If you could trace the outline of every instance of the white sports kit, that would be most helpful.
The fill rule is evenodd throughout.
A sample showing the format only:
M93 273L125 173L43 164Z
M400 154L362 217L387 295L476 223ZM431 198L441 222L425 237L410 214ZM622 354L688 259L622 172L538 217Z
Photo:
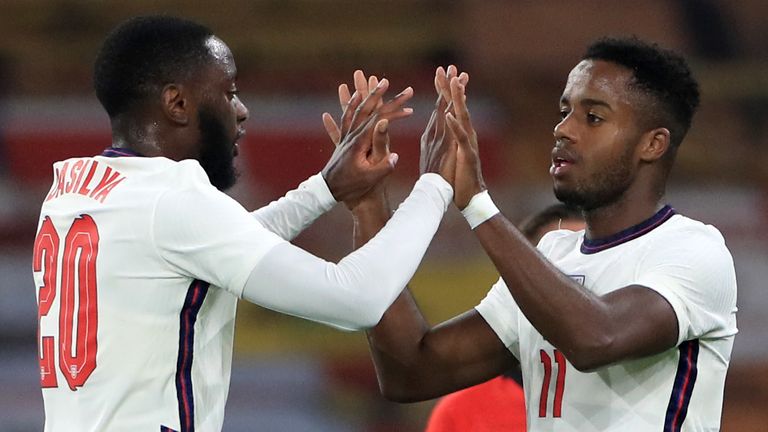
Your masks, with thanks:
M720 426L725 378L736 332L736 282L733 261L722 236L715 228L677 214L667 205L648 220L608 238L597 241L584 240L584 233L561 230L548 233L538 245L538 250L559 269L599 296L629 285L640 285L654 290L668 301L677 316L679 332L677 346L659 354L635 360L622 361L591 372L580 372L570 365L563 355L543 338L520 311L503 280L499 280L476 308L508 348L520 361L524 379L528 430L533 431L579 432L600 431L626 432L631 431L718 431Z
M154 431L200 432L221 430L229 386L236 304L238 298L344 329L361 329L375 325L414 273L452 198L452 187L436 174L424 174L384 229L375 238L334 265L291 245L288 241L336 203L321 175L313 176L283 198L253 213L213 187L197 161L175 162L165 158L144 158L122 149L107 149L101 156L71 159L54 164L54 183L43 204L34 247L33 271L39 308L39 355L47 431Z

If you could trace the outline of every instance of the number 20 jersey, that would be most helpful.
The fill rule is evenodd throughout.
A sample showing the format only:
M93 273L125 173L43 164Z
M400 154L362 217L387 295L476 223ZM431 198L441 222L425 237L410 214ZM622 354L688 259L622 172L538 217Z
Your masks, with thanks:
M503 280L499 280L476 308L510 350L521 362L526 397L528 430L533 431L719 431L725 378L736 331L736 282L733 261L721 235L715 228L677 214L667 205L648 220L608 238L597 241L584 240L584 233L561 230L548 233L537 247L558 269L599 296L629 285L641 285L656 291L668 301L677 316L679 332L677 346L652 356L619 362L590 372L580 372L533 327L517 306Z
M213 187L197 161L175 162L165 158L95 156L91 158L77 158L55 163L53 185L43 204L34 249L33 270L39 306L40 373L46 418L45 431L220 431L229 386L236 301L252 269L270 248L282 241L257 222L243 207ZM194 211L178 211L179 203L188 203ZM108 150L104 155L125 156L116 150Z

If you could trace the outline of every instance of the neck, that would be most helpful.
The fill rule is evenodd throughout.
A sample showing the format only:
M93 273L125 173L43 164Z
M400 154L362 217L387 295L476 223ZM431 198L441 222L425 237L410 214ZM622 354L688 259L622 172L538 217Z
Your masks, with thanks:
M122 116L112 119L112 147L130 149L143 155L151 157L158 156L166 156L164 151L163 140L161 136L159 122Z
M655 194L644 199L639 197L631 197L626 193L622 198L610 204L584 212L584 216L586 224L586 239L601 239L638 224L650 218L663 207L662 196Z

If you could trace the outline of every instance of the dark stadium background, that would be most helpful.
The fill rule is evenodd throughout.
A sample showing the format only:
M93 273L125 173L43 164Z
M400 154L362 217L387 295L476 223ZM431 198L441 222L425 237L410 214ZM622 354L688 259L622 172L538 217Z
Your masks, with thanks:
M319 117L324 110L337 114L336 85L349 81L355 68L390 79L394 91L411 84L416 91L414 118L392 126L393 148L402 155L392 186L394 198L401 199L417 177L418 137L431 109L433 67L454 62L470 73L469 100L479 133L485 172L491 191L503 211L515 221L553 201L547 171L559 96L566 74L595 36L635 34L686 53L702 85L703 105L680 152L668 196L677 210L721 228L733 253L739 281L739 328L726 389L723 431L763 431L768 421L768 230L768 40L763 33L768 7L763 0L529 1L385 1L293 0L200 2L135 0L131 1L3 0L0 4L0 390L0 431L41 431L43 415L35 355L36 319L35 296L31 273L31 247L39 205L51 182L51 161L70 156L94 154L110 144L109 125L90 88L91 63L107 30L131 15L162 12L194 18L210 26L232 49L239 67L240 87L252 114L239 163L244 180L231 193L250 209L267 203L321 168L331 149ZM238 316L235 363L224 431L421 431L432 402L409 405L390 404L379 397L363 334L339 332L242 303ZM411 286L433 323L474 306L497 276L457 211L451 209ZM343 208L336 208L296 241L326 259L338 259L351 249L351 218Z

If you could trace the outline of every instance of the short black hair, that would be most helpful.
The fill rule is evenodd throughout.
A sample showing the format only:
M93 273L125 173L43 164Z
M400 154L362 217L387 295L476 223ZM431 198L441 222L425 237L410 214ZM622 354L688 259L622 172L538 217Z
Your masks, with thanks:
M106 38L97 56L94 67L94 85L97 97L111 118L127 111L135 104L144 100L152 93L161 89L164 85L186 79L211 56L205 42L213 35L210 29L200 24L180 18L165 16L144 16L132 18L119 25Z
M583 220L583 215L579 210L561 203L557 203L549 206L525 219L518 225L521 232L529 241L536 242L543 233L540 232L545 226L551 223L564 220Z
M635 37L626 38L602 38L591 44L584 55L582 60L603 60L623 66L631 70L634 78L630 84L633 88L651 97L657 102L648 107L646 117L653 123L653 127L667 127L670 131L670 142L674 149L678 147L689 129L700 100L699 86L683 57L673 51L662 48L657 45L645 42Z

